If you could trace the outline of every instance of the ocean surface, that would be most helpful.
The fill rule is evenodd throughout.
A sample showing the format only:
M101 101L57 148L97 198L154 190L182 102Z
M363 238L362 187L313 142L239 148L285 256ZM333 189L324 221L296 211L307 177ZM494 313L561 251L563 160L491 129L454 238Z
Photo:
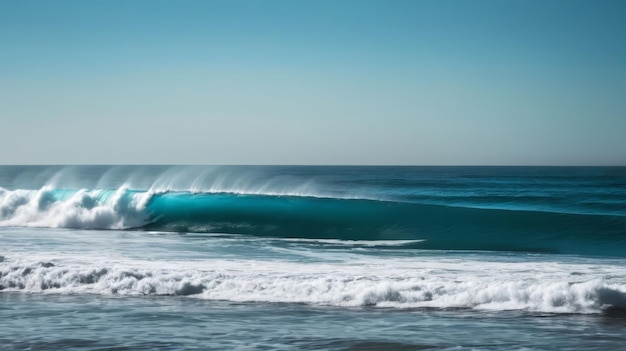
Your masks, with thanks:
M0 166L0 350L575 350L626 350L626 167L403 167L263 166Z

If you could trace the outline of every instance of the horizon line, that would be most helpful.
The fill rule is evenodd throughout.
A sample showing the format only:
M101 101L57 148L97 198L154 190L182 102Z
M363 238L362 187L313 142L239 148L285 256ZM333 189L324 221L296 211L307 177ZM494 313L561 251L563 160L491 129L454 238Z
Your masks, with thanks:
M231 164L187 163L57 163L25 163L23 164L0 164L0 167L9 166L155 166L212 167L556 167L626 167L626 165L604 164L593 165L589 164L554 165L548 164L453 164L332 164L334 163L324 164L253 164L235 163Z

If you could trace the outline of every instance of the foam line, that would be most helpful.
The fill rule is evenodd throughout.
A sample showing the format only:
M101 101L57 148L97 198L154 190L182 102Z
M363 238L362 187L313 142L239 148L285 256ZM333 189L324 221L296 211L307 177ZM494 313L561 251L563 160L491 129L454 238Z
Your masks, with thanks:
M122 295L126 296L147 295L170 295L189 296L200 299L245 302L277 302L350 307L367 306L402 309L417 308L466 308L486 310L522 310L557 313L598 313L607 308L626 309L626 284L622 281L607 281L594 275L572 275L565 272L546 274L506 268L490 267L492 274L468 270L460 266L456 269L439 271L423 267L404 270L370 265L338 265L251 261L204 261L196 267L189 262L162 262L157 269L152 262L133 261L93 263L89 264L58 260L46 261L7 257L0 265L0 290L36 293Z

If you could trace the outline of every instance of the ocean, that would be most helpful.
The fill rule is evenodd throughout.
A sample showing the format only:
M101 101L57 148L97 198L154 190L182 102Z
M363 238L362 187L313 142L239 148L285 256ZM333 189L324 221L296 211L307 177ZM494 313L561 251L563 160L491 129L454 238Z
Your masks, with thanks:
M0 166L0 350L538 350L626 350L626 167L380 167L358 166Z

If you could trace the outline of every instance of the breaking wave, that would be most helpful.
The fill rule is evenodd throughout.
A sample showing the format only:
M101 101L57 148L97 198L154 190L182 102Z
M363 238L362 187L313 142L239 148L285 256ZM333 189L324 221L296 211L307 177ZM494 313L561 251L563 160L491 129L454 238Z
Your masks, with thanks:
M124 187L117 189L73 190L45 187L38 190L9 190L0 188L0 226L99 229L153 230L171 232L222 233L262 236L319 239L364 240L415 240L414 247L425 249L497 250L621 256L626 256L626 216L593 215L514 210L484 209L374 200L282 195L168 191L160 192L131 190Z
M146 206L151 196L151 192L132 192L123 187L116 190L72 190L54 189L50 187L44 187L38 190L7 190L0 187L0 226L67 228L102 229L125 229L144 226L148 221Z

